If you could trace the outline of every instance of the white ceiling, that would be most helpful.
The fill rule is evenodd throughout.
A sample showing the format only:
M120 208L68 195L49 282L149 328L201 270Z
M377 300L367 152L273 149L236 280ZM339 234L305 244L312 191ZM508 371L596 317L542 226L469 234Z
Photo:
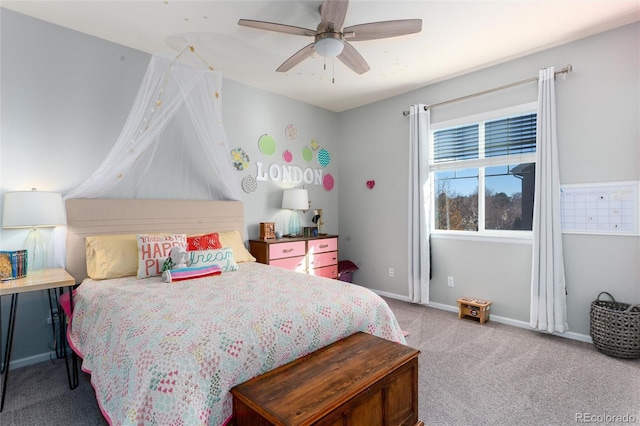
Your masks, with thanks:
M195 40L196 51L226 78L337 112L346 110L418 88L454 76L463 74L640 20L640 0L451 0L375 1L351 0L344 26L383 20L422 18L422 33L381 40L353 42L354 46L370 65L371 70L363 75L355 74L338 61L326 60L315 55L286 73L278 73L274 70L290 56L311 42L312 38L258 30L237 25L239 18L276 22L315 30L320 20L318 10L321 1L223 0L203 1L169 0L115 1L2 0L2 7L139 50L150 53L173 52L166 41Z

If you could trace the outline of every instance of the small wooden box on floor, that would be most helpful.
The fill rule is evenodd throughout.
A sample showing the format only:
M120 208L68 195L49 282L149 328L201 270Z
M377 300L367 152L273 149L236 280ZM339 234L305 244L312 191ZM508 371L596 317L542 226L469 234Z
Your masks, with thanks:
M234 424L239 426L248 425L351 425L355 426L398 425L425 425L418 418L418 350L364 333L360 332L232 388Z
M490 308L491 302L486 300L464 297L457 300L458 305L459 309L459 318L466 316L477 318L479 318L481 324L483 324L490 319Z

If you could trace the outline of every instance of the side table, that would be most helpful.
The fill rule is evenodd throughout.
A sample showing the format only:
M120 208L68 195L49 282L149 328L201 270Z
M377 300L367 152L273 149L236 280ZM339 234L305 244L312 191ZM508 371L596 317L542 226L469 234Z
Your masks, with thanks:
M22 293L44 290L49 291L49 301L51 306L51 290L59 290L59 296L63 294L64 287L68 287L68 291L72 292L75 280L64 268L54 268L29 272L26 277L7 281L0 281L0 296L11 296L9 320L3 363L0 373L3 373L2 394L0 405L0 413L3 409L6 393L7 380L9 373L9 365L11 358L17 309L18 296ZM70 370L66 346L66 336L65 329L66 319L63 310L58 305L58 312L60 324L60 333L59 338L65 360L70 389L74 389L78 384L78 376L77 359L73 353L72 358L72 370Z

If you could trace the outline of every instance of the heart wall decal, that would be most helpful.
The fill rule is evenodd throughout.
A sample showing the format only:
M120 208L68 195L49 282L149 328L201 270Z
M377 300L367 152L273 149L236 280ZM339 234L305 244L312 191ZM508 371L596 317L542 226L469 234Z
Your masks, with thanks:
M375 181L373 180L368 180L366 183L367 188L372 190L375 185Z

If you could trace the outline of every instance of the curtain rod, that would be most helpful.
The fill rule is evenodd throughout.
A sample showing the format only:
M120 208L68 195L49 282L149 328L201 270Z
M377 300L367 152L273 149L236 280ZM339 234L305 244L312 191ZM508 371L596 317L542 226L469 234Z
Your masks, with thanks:
M512 83L498 87L456 98L424 106L424 110L435 107L445 105L451 103L476 97L498 91L506 89L538 80L538 76L534 77ZM554 75L556 76L560 74L567 74L572 72L572 65L569 64L563 68L555 72ZM410 111L403 111L403 116L406 116L410 114Z

